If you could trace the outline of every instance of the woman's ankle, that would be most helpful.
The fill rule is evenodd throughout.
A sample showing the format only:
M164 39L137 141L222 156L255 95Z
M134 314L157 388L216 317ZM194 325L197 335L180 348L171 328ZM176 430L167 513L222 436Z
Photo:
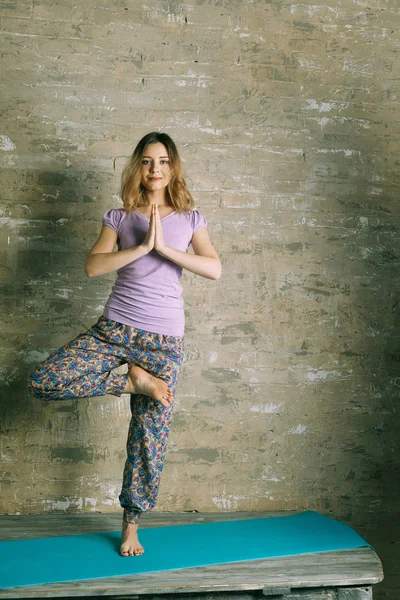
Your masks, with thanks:
M128 372L126 375L126 382L125 387L122 393L126 394L130 394L134 393L133 383L132 382L130 378Z

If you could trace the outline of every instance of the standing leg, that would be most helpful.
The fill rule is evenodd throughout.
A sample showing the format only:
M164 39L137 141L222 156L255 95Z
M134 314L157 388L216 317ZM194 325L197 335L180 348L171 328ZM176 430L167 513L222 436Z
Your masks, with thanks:
M121 505L124 509L123 524L134 524L138 525L142 512L153 509L156 504L167 444L173 407L173 401L166 407L151 397L139 394L131 394L131 407L132 417L130 423L127 444L127 458L124 469L122 489L119 499ZM179 337L156 334L148 332L143 332L143 342L135 348L135 362L155 376L165 380L174 395L183 357L184 345L183 336Z
M120 396L126 387L127 375L114 373L111 370L129 361L123 338L124 325L101 316L95 324L85 332L80 334L74 339L49 356L46 360L42 362L30 376L28 382L28 390L33 396L46 400L84 398L109 394Z
M132 523L138 523L142 512L151 510L155 507L159 488L161 474L163 467L173 408L173 401L167 408L152 398L142 395L131 395L131 408L132 416L130 422L127 444L127 451L128 457L125 464L122 490L119 498L121 505L124 509L124 521ZM176 387L166 378L170 388L174 393Z

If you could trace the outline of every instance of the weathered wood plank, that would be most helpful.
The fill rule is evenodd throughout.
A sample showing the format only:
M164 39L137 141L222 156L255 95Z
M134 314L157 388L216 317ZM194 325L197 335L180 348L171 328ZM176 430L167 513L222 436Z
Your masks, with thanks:
M372 600L372 590L369 586L365 588L361 588L337 589L337 600Z

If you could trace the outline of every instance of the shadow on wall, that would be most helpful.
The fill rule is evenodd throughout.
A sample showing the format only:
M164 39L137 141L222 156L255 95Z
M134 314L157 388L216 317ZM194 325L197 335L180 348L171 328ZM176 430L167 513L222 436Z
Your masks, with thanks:
M399 227L395 224L398 196L397 184L389 184L378 191L374 186L376 181L391 181L390 175L369 151L373 144L370 139L354 136L353 143L362 159L361 165L357 163L352 170L358 174L351 189L355 193L337 198L341 212L337 216L336 226L340 216L342 232L340 238L332 236L341 255L338 259L332 256L338 281L348 287L348 297L342 299L336 308L336 316L341 336L339 358L341 364L349 374L349 386L340 402L343 412L342 420L345 427L341 435L340 449L345 469L345 478L337 482L342 492L337 499L338 507L336 517L353 527L374 547L383 564L385 578L373 593L380 597L386 593L391 576L398 572L398 565L393 555L394 533L398 520L398 499L399 481L398 472L399 442L398 427L395 417L399 394L398 375L399 357L396 332L399 325L399 299L393 290L392 281L396 279L398 257L394 247L398 238Z
M374 598L385 598L390 588L399 587L398 552L396 558L395 545L398 540L400 471L399 464L400 450L397 413L399 393L399 357L397 333L399 329L399 297L391 284L396 278L398 269L396 251L393 247L399 231L387 207L389 198L380 206L378 202L374 210L380 209L381 215L372 214L365 223L361 240L358 246L358 253L363 254L364 277L359 277L361 288L358 302L360 333L365 341L359 351L361 381L356 383L351 403L354 423L357 415L360 425L351 427L353 438L351 448L353 452L362 452L362 469L354 474L358 482L358 492L353 499L346 499L352 506L354 515L353 519L358 530L373 546L382 561L385 579L374 588ZM386 173L375 174L376 178L386 179Z
M19 185L24 200L6 204L3 221L5 236L5 256L3 292L3 315L10 315L2 327L3 345L5 352L0 393L3 399L0 405L1 432L3 440L3 505L0 512L40 512L57 509L74 508L74 500L68 508L64 498L75 498L77 481L87 473L93 456L87 447L87 425L82 425L81 414L85 413L89 399L46 402L33 397L27 389L28 377L48 355L90 327L102 313L108 285L107 279L87 278L83 269L85 257L100 232L102 209L92 204L97 201L87 194L91 192L96 196L95 186L108 175L83 172L51 172L29 171Z

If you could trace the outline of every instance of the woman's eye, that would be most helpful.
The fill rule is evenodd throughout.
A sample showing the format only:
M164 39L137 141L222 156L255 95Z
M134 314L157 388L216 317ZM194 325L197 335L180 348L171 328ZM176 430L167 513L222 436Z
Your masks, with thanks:
M150 161L148 159L144 159L142 162L142 164L146 164ZM161 162L168 164L169 164L169 161L167 160L161 160Z

